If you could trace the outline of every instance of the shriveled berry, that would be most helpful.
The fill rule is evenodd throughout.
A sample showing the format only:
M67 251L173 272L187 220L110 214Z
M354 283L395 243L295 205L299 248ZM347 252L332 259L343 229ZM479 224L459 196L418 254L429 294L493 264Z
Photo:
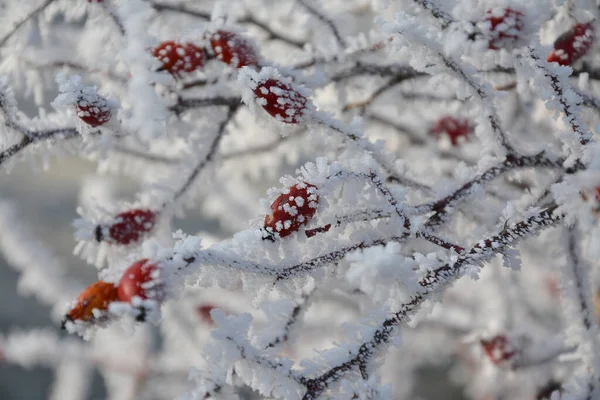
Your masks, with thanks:
M235 33L221 30L217 30L210 38L211 46L215 54L216 58L232 66L239 68L250 65L256 65L258 61L254 47L243 37Z
M149 263L147 259L142 259L131 265L124 273L119 282L117 289L117 296L119 301L124 302L131 302L132 298L136 296L142 299L152 299L159 300L163 297L160 283L157 278L158 268L156 264Z
M548 62L556 62L562 65L570 65L582 57L588 52L592 45L594 40L594 28L591 22L589 23L575 25L572 29L562 35L555 41L553 50L550 53L547 59Z
M181 43L174 41L164 41L153 50L153 55L163 64L162 68L170 73L175 77L181 77L184 73L188 73L200 68L205 64L205 55L203 49L190 43Z
M137 242L145 233L149 232L154 228L156 221L156 214L152 211L148 209L133 209L117 215L115 223L108 227L108 237L104 238L104 230L102 226L96 227L96 238L98 242L104 240L124 245L127 245L133 242Z
M79 98L76 105L78 117L84 122L92 127L96 127L102 125L110 120L112 115L111 109L106 100L102 97L96 96L92 98L90 96Z
M523 13L511 8L494 8L488 10L484 19L484 21L489 21L491 25L487 33L489 36L489 49L496 50L503 48L511 48L519 39L524 27Z
M514 345L508 340L506 336L502 335L498 335L489 340L482 339L480 342L485 352L490 359L494 364L501 364L508 361L517 355L518 351Z
M266 231L271 234L278 233L281 238L288 236L299 230L301 226L306 225L315 214L318 206L319 197L317 193L317 187L307 183L300 183L289 188L279 196L275 200L271 205L272 215L265 216L264 225Z
M436 123L431 130L431 133L437 136L444 133L448 135L451 141L452 145L457 145L460 137L468 137L472 132L472 128L468 120L464 119L458 119L454 117L450 116L444 116L439 119Z
M303 117L306 111L307 98L293 89L288 85L274 79L269 79L258 84L255 90L255 94L258 99L259 104L272 116L278 120L285 123L299 123Z
M102 311L107 310L109 304L117 299L117 289L112 283L101 281L97 281L85 289L78 297L75 306L69 310L63 321L63 328L67 320L68 321L89 321L94 317L93 310L96 309Z

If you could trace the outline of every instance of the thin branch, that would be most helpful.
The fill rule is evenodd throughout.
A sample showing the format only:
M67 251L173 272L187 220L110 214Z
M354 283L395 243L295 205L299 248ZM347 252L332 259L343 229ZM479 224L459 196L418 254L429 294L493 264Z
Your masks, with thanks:
M23 19L14 25L12 30L7 33L0 41L0 47L4 46L9 39L29 20L45 10L54 0L46 0L46 1L33 10Z
M174 113L179 114L188 109L205 107L216 106L222 106L237 107L241 101L239 97L225 97L217 96L219 97L205 98L179 98L176 104L169 107L169 110L173 111Z
M329 18L327 17L314 6L309 4L307 0L297 0L299 4L301 4L308 12L312 14L318 19L328 26L332 32L338 44L341 48L345 48L347 46L345 41L334 22Z
M399 325L405 322L409 316L413 314L428 297L427 294L442 290L462 275L464 268L470 265L478 265L482 267L485 262L507 247L515 244L520 240L538 233L543 229L554 225L564 217L553 213L558 206L553 206L538 213L487 239L480 241L466 254L459 257L455 263L445 265L429 272L419 283L422 288L422 292L416 294L396 312L382 323L369 340L365 341L349 359L333 367L318 377L306 380L305 384L307 390L302 400L315 400L334 382L338 381L342 376L355 368L364 369L371 359L381 353L379 348L389 343Z

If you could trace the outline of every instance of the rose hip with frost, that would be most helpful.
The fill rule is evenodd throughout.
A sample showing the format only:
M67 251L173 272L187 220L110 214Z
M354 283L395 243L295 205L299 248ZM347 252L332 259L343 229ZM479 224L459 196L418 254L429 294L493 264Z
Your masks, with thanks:
M98 225L95 230L95 239L99 242L103 240L120 244L127 245L133 242L137 242L145 233L149 232L154 228L156 221L156 213L148 209L134 209L119 214L114 218L118 221L108 227L103 227L102 225ZM105 238L105 231L109 234Z
M306 111L307 98L286 84L274 79L269 79L259 83L254 91L260 105L272 116L282 122L295 124L300 122Z
M547 59L548 62L556 62L564 66L573 64L576 61L587 54L593 43L594 39L594 28L591 22L584 24L578 24L570 30L562 35L555 41L553 50L550 53Z
M97 281L88 287L78 296L75 306L69 310L63 321L63 329L67 321L91 321L94 317L93 309L102 311L107 310L109 304L117 299L117 289L112 283L101 281Z
M153 55L163 64L162 69L167 71L177 78L181 77L182 73L188 73L200 68L204 65L205 59L204 50L191 43L181 43L174 41L165 41L153 49Z
M278 233L281 238L286 237L299 230L302 225L306 225L315 214L318 206L319 197L316 192L317 187L307 183L300 183L289 188L279 196L275 200L271 205L272 214L265 217L264 224L265 229L271 234Z
M468 137L472 132L472 128L468 120L464 119L458 119L454 117L450 116L445 116L440 118L432 128L431 133L438 137L441 134L447 134L449 137L453 146L457 145L460 137Z
M250 65L256 65L258 61L254 47L243 37L235 33L221 30L218 30L210 36L210 40L211 46L215 54L216 58L232 66L239 68Z
M156 264L149 263L147 259L142 259L132 264L123 274L117 288L117 296L119 301L124 302L130 302L136 296L142 299L149 299L160 300L162 296L160 285L157 278L158 268Z

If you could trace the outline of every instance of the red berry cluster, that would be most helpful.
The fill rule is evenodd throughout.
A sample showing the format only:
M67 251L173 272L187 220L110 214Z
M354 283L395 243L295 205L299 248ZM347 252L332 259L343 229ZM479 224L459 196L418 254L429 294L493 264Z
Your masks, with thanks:
M299 230L301 226L306 225L314 215L317 210L319 199L316 186L306 183L299 183L287 189L279 196L275 200L271 205L272 215L265 215L264 226L265 230L272 236L277 233L281 238L286 237Z
M161 69L169 72L176 78L181 78L186 73L192 72L203 67L208 59L207 53L205 49L190 43L182 43L172 40L161 42L151 53L163 64ZM239 68L245 66L256 65L258 61L257 53L252 45L243 37L233 32L219 30L214 33L209 38L212 51L216 58L232 66Z
M152 299L160 301L163 299L161 286L158 282L156 275L158 268L155 264L148 263L148 259L142 259L131 265L124 273L117 286L112 283L101 281L97 281L84 290L77 299L75 306L69 310L63 321L63 328L67 321L94 321L94 309L101 311L107 310L110 303L117 301L131 303L132 299L137 296L141 299ZM144 317L144 310L140 310L142 311L138 319L143 321Z
M454 117L450 116L444 116L439 119L432 128L431 133L437 136L441 134L447 134L451 141L452 145L457 145L460 137L467 137L473 132L472 127L468 120L464 119L458 119Z
M486 354L494 364L501 364L506 362L510 360L518 354L518 350L514 346L507 338L505 335L498 335L489 340L481 339L481 344Z
M78 117L84 122L92 127L96 127L102 125L110 120L112 115L112 112L105 98L99 97L93 98L86 97L80 97L77 101L76 105Z
M97 242L104 241L113 242L123 245L127 245L131 243L136 242L146 233L151 231L154 227L156 222L156 213L147 209L135 209L121 213L116 216L116 222L108 227L97 225L95 232ZM109 235L105 238L106 229Z
M592 46L594 39L594 29L591 21L590 23L580 24L575 25L572 29L562 35L555 41L553 50L550 53L547 59L548 62L556 62L562 65L571 65L586 54Z
M307 98L284 83L273 79L268 79L259 83L254 91L260 105L273 117L281 122L295 124L301 121L306 111Z
M489 32L489 49L496 50L503 48L510 48L518 41L524 27L523 13L510 8L506 8L504 9L491 9L487 11L484 21L489 21L491 25Z

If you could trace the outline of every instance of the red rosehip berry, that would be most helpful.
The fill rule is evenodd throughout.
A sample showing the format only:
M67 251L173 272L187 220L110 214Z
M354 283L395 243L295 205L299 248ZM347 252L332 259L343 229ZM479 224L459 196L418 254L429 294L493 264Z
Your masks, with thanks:
M75 305L68 312L63 321L63 329L67 321L88 321L94 318L93 310L95 309L103 311L108 309L109 304L117 299L117 289L112 283L101 281L97 281L85 289L78 297Z
M468 120L464 119L458 119L451 116L444 116L438 120L431 130L431 133L437 136L443 133L447 134L449 137L453 146L457 145L460 137L468 137L472 132L472 128Z
M235 33L221 30L217 30L210 38L211 46L215 54L216 58L232 66L239 68L250 65L256 65L258 61L255 50L251 44L243 37Z
M279 196L275 200L271 205L272 215L265 215L264 226L266 231L270 234L278 233L281 238L288 236L299 230L302 225L306 225L315 214L318 206L319 197L316 192L317 187L307 183L300 183L287 189Z
M217 308L217 307L211 304L206 304L199 306L195 309L200 319L204 322L208 324L214 324L214 321L211 316L210 313L213 309Z
M126 270L121 278L117 287L117 297L120 302L131 302L132 298L136 296L142 299L153 299L160 300L162 296L161 286L157 276L158 274L158 268L156 264L149 263L147 259L143 259L134 263Z
M84 97L80 97L77 101L76 105L78 117L84 122L92 127L96 127L102 125L110 120L112 115L111 108L105 99L99 96L88 96Z
M286 123L299 123L305 113L306 109L307 98L293 89L288 85L274 79L269 79L258 84L255 90L255 96L259 99L259 103L271 116L280 121Z
M523 13L509 8L496 8L487 10L484 21L489 21L491 25L488 32L489 36L489 49L496 50L503 48L510 48L517 42L524 27Z
M123 245L127 245L133 242L137 242L145 233L149 232L154 228L156 221L156 215L153 211L146 209L136 209L124 212L116 216L116 222L107 228L108 232L108 238L104 237L105 228L99 224L96 228L95 235L98 242L105 240Z
M188 73L200 68L204 65L205 59L204 50L190 43L180 43L173 41L165 41L153 49L153 56L163 63L162 69L167 71L177 78L182 76L182 73Z
M597 187L595 190L595 197L597 201L600 201L600 187Z
M501 364L509 360L518 354L518 350L514 346L504 335L498 335L489 340L482 339L480 342L486 354L494 364Z
M562 35L555 41L553 50L550 53L547 59L548 62L556 62L564 66L572 64L586 54L592 46L594 39L594 29L592 22L584 24L578 24L570 30Z

